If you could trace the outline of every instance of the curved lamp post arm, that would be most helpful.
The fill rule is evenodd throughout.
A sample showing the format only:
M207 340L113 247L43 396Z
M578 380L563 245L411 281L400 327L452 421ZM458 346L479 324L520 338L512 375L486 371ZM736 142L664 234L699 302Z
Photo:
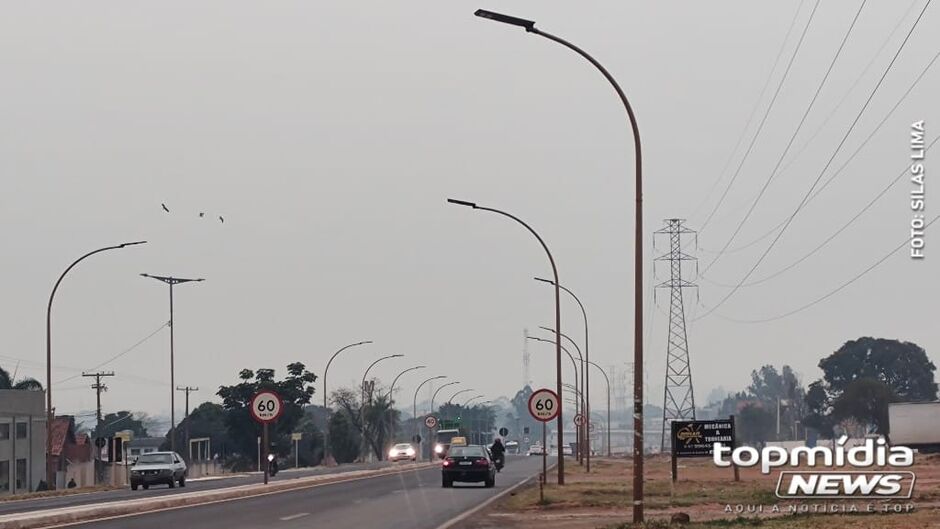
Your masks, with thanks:
M444 388L450 386L461 383L458 381L454 381L442 385L438 387L432 395L430 406L430 413L434 413L434 401L439 392Z
M323 378L324 408L328 408L327 401L327 376L328 370L333 360L343 351L352 347L374 343L370 340L353 343L345 346L334 352L328 361L323 373Z
M364 386L367 377L370 370L377 364L384 360L395 358L403 357L403 354L395 354L391 355L384 356L378 359L371 363L365 371L363 375L360 387L363 397L363 402L365 397Z
M434 380L442 379L448 377L445 375L438 375L440 376L431 377L421 382L417 387L414 394L413 405L413 418L415 419L416 427L417 429L417 421L416 402L417 396L420 390L425 384Z
M574 371L574 380L577 382L579 373L578 364L573 355L563 346L559 346L563 352L567 354L572 363ZM551 344L555 344L556 342L549 340L533 336L528 336L528 339L539 341Z
M100 248L86 253L71 263L58 278L50 294L47 307L46 332L46 383L47 425L46 444L47 458L51 457L52 449L52 425L54 418L52 403L51 330L51 312L56 292L62 281L71 270L82 261L91 256L106 251L124 248L130 246L144 244L148 241L134 241ZM54 474L55 470L52 466L47 464L46 475L46 483L50 489L55 489Z
M458 391L452 395L452 396L449 400L448 398L447 404L452 404L454 398L455 398L459 395L467 392L474 391L474 389L472 388L467 388Z
M481 394L472 397L465 401L461 406L461 407L466 408L469 404L469 403L473 401L484 397L485 395Z
M401 376L408 372L420 369L426 368L428 366L420 365L419 366L415 366L404 370L397 375L393 380L386 398L391 402L395 385Z

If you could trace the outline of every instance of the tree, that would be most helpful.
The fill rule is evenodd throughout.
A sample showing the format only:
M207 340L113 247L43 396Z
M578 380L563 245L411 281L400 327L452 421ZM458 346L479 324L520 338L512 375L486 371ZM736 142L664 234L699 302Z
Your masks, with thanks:
M740 411L736 417L736 423L737 435L742 442L754 445L761 446L775 435L775 415L758 404L746 404Z
M30 377L21 378L15 381L10 373L1 367L0 368L0 390L19 390L42 391L43 387L41 383L35 379Z
M130 430L135 438L142 437L149 437L148 432L142 421L131 411L124 410L113 413L107 413L102 417L100 433L95 431L96 424L92 426L92 431L102 437L111 437L116 433L121 431Z
M231 442L228 435L225 419L225 410L222 405L211 402L204 402L192 410L189 416L179 423L175 429L176 435L176 446L188 457L188 448L186 444L186 436L188 431L190 439L197 438L209 438L211 449L217 453L226 453ZM168 450L171 445L168 431L164 442L161 446L161 450Z
M803 417L803 423L805 427L811 428L817 431L822 435L831 438L833 434L834 421L831 415L832 407L824 385L822 381L818 381L811 383L805 397L807 414Z
M887 385L900 401L931 401L937 399L938 387L934 377L936 366L929 360L924 349L913 343L881 338L862 337L856 340L847 342L834 353L820 361L819 366L824 371L824 378L830 398L834 400L854 381L860 379L872 379L880 381Z
M380 389L373 389L372 395L368 395L365 404L359 401L358 392L348 388L341 388L332 393L332 400L346 415L352 425L368 445L378 459L382 461L388 441L393 435L393 428L398 422L400 413L391 406L391 401L386 392Z
M359 454L361 439L349 416L345 410L340 410L332 414L329 423L329 435L331 452L337 463L349 463L355 461Z
M250 415L249 406L251 398L261 389L269 389L278 393L282 400L283 412L277 421L269 426L269 437L272 452L279 456L286 457L291 451L290 433L294 432L297 425L303 415L303 406L309 403L314 393L313 384L318 377L306 369L303 363L295 362L287 366L287 376L281 381L275 380L275 369L259 369L255 371L244 369L239 372L240 383L230 386L221 386L217 394L222 398L225 411L225 426L232 444L232 450L237 459L233 466L252 468L257 448L257 437L261 435L261 427Z
M874 426L877 433L884 434L889 434L888 409L888 403L897 401L897 397L888 385L878 380L867 378L861 378L853 381L847 385L842 393L834 402L832 408L832 417L836 422L841 422L847 419L854 419L863 426L870 425Z

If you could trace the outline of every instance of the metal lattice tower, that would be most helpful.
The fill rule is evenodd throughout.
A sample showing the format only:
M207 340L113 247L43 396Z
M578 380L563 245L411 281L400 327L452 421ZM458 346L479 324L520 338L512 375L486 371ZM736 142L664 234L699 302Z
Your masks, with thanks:
M682 251L682 235L695 235L694 231L688 229L683 226L684 219L666 219L664 228L653 233L655 243L655 235L667 235L670 243L670 251L656 258L656 261L668 261L670 265L670 279L655 286L657 290L661 288L668 288L670 293L670 303L664 395L661 450L666 450L667 431L672 420L684 420L695 419L695 407L683 298L683 288L698 288L695 284L683 279L683 262L697 260Z

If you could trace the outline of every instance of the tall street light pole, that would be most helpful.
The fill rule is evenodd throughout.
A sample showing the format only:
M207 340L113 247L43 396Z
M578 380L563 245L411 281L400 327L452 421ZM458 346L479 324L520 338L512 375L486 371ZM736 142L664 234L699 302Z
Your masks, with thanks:
M610 382L608 376L603 368L602 368L597 364L591 361L587 361L588 364L597 368L604 377L606 383L607 395L607 453L608 457L611 457L611 443L610 428L611 424L610 419L611 410L610 405Z
M585 308L580 299L569 289L562 285L558 286L567 293L576 301L580 308L582 313L584 324L584 358L585 362L590 362L589 349L589 339L588 320ZM589 369L583 369L585 392L585 398L586 416L590 416L591 411L590 396L590 382ZM589 431L586 436L587 440L587 472L590 472L591 441ZM535 280L552 285L554 282L548 279L536 277Z
M365 384L369 371L376 365L384 360L403 357L403 354L395 354L391 355L387 355L379 358L370 364L364 372L360 386L362 394L359 411L359 415L364 427L365 421L362 417L363 410L365 406L366 394ZM363 438L362 446L365 448L367 439ZM372 394L371 389L369 392L369 399L371 404ZM381 460L381 452L378 459ZM369 457L371 460L371 451Z
M327 415L324 439L324 461L329 462L329 448L330 450L329 437L330 409L328 405L327 376L328 370L333 360L341 353L347 349L354 347L374 343L370 340L349 344L341 348L332 354L323 372L323 405Z
M192 282L203 282L203 278L190 279L167 276L156 276L141 272L141 276L158 280L169 285L170 335L170 378L171 412L170 441L171 451L176 452L175 419L175 391L174 334L175 327L174 322L174 302L173 289L174 285Z
M50 295L47 307L46 336L46 411L47 417L46 440L46 483L50 490L55 488L55 470L50 463L52 454L52 425L54 421L54 413L52 403L52 357L51 334L51 313L54 299L58 288L65 276L79 263L90 256L103 252L146 243L148 241L136 241L96 249L83 255L74 261L64 270L55 283Z
M582 402L581 411L583 418L589 417L589 413L587 403L587 398L590 388L587 382L586 363L586 359L577 343L565 333L561 333L561 336L574 346L580 361L580 385L585 396ZM582 462L587 459L586 471L590 472L590 447L587 438L589 437L585 428L579 427L580 436L579 443L579 454ZM541 329L555 334L555 330L541 325Z
M535 22L480 9L475 12L476 16L524 28L527 32L541 36L567 47L591 63L602 74L615 90L625 109L633 133L635 157L635 225L634 242L635 246L634 263L634 399L633 490L633 523L640 523L644 520L643 487L643 456L644 452L643 421L643 247L642 184L642 167L641 144L639 130L633 109L620 86L606 68L585 51L565 40L535 28ZM556 324L556 328L561 328L560 324ZM558 280L556 276L555 281L557 286Z
M526 228L538 241L546 253L552 269L555 283L555 329L561 329L561 313L559 279L556 263L547 245L540 235L530 226L519 218L509 213L497 209L480 206L474 203L461 200L448 199L448 203L469 207L473 209L495 213L511 219ZM556 391L558 398L562 400L561 355L561 339L560 334L556 334ZM560 406L557 418L557 440L560 451L563 445L563 437L564 423L562 410ZM559 456L557 464L557 481L558 485L564 485L564 458Z
M394 415L392 405L394 397L393 393L395 388L395 385L401 376L408 372L426 368L428 366L422 365L418 365L401 371L393 380L389 389L387 398L389 414L390 437L391 443L394 443L395 430L394 425Z
M442 379L448 377L445 375L441 375L437 376L431 377L421 382L417 387L414 394L413 405L413 416L415 424L415 429L414 433L417 435L419 426L418 424L418 420L416 404L417 396L420 390L425 384L434 380Z

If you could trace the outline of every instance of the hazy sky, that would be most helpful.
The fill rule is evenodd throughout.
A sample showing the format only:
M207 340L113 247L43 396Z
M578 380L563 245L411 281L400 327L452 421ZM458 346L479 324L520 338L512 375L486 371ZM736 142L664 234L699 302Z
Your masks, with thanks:
M320 376L329 354L343 344L371 338L376 344L346 352L331 367L331 386L353 383L368 363L384 354L407 354L374 369L384 381L413 364L430 368L402 377L400 400L409 402L416 383L426 376L446 374L490 397L512 393L522 385L523 329L553 324L552 290L530 278L551 274L546 258L532 236L506 219L444 204L449 195L512 211L540 230L555 254L563 283L579 294L590 312L592 359L605 366L633 360L633 139L615 93L589 64L553 42L471 15L478 6L523 16L591 51L619 79L636 109L644 147L646 248L665 217L689 218L689 228L698 229L731 175L721 173L756 103L799 2L372 2L15 2L0 7L0 271L0 366L44 379L45 307L53 282L73 259L98 246L145 238L150 244L92 257L74 270L59 289L54 310L54 382L62 381L127 349L167 321L167 289L139 272L207 278L176 289L176 383L200 387L198 403L245 368L274 367L301 360ZM826 301L793 316L758 325L728 321L776 316L812 301L866 268L908 237L910 184L906 177L821 252L779 277L742 290L688 330L699 403L712 387L742 388L754 367L790 363L808 382L820 376L816 363L847 340L867 335L915 341L937 362L940 234L928 233L927 260L914 263L904 251ZM753 241L791 213L834 151L924 3L869 1L792 149L796 161L776 178L730 248ZM751 279L760 279L798 259L847 221L908 164L910 122L926 119L928 142L936 137L940 67L936 65L841 175L801 212ZM722 206L699 238L702 272L736 227L782 153L860 4L822 1L764 130ZM169 412L168 333L165 329L137 349L102 368L117 372L103 401L106 411L125 408ZM940 48L940 14L930 8L832 166L836 169L872 130ZM650 402L661 405L668 299L662 291L652 306L646 354ZM716 283L737 283L771 239L725 255L705 275ZM88 379L74 378L57 384L54 396L59 413L94 407ZM807 0L755 119L730 167L736 167L815 2ZM537 385L554 385L550 345L531 344L531 377ZM703 313L729 291L699 278L700 296L687 292L689 316ZM563 325L574 338L582 337L578 308L565 299ZM814 140L809 140L848 92L848 98ZM928 212L937 212L936 200L928 183ZM874 56L903 15L904 20L879 55ZM702 202L718 177L724 179L703 207Z

